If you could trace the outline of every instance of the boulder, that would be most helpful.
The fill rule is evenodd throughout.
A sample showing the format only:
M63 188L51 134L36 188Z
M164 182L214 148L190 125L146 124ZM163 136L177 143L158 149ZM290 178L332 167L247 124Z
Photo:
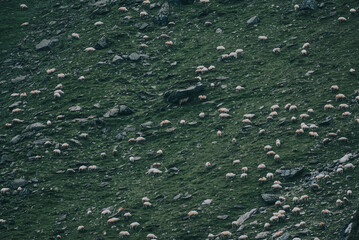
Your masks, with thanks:
M122 61L124 60L121 56L115 55L112 61L113 64L118 64Z
M157 15L156 17L155 15L154 22L157 24L163 26L167 25L169 21L169 6L168 2L164 2L161 7Z
M18 179L16 179L11 182L11 184L12 188L17 189L19 187L24 187L28 182L28 181L22 178Z
M265 194L261 194L262 199L267 203L270 204L274 204L279 198L280 197L274 194L264 193Z
M43 39L41 42L36 45L36 51L40 51L51 50L49 49L53 46L54 42L53 40Z
M95 49L99 50L107 48L111 45L111 42L104 36L102 37L101 37L99 41L96 43L95 48Z
M26 76L18 76L18 77L11 79L11 82L15 84L23 81L26 79Z
M304 166L300 166L292 169L288 169L284 170L280 169L276 170L276 173L280 173L282 177L286 178L288 179L293 178L297 176L304 170Z
M181 103L185 98L188 101L195 99L203 90L204 92L204 87L201 82L196 84L185 89L172 90L168 91L164 94L164 98L165 98L167 102L177 104Z
M307 9L312 10L316 10L318 6L317 7L317 2L314 0L305 0L303 1L302 1L300 9L303 10Z
M252 17L247 21L247 23L248 25L252 25L256 24L260 21L258 17L256 16Z

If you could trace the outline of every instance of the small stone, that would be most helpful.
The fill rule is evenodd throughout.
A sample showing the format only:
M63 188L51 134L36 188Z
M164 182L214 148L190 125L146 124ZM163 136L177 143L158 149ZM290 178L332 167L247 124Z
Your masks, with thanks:
M247 23L248 25L252 25L256 24L260 21L258 17L256 16L252 17L247 21Z
M70 112L77 112L82 110L83 109L79 106L73 106L68 109Z

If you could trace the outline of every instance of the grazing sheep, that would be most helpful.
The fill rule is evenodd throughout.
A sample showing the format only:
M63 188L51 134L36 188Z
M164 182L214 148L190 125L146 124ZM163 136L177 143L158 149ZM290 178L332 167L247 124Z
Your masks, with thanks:
M273 151L268 151L267 154L268 157L274 156L277 154Z
M306 42L308 43L303 44L302 48L306 48L310 47L310 43Z
M210 162L206 162L205 165L206 168L208 168L212 165L211 164Z
M101 158L106 158L106 154L107 153L103 152L100 154Z
M99 26L105 24L101 21L97 21L99 22L95 22L94 25L95 26Z
M128 218L132 217L132 214L130 212L126 212L126 214L125 212L123 216L126 218Z
M296 122L297 120L297 118L293 116L292 115L291 120L292 122Z
M119 7L118 10L121 11L127 12L129 10L125 7Z
M350 197L352 196L352 191L351 190L347 190L347 196Z
M297 129L296 131L296 135L300 135L304 133L304 130L302 129Z
M274 159L275 161L279 162L280 160L280 156L277 154L275 154Z
M232 178L233 178L237 175L236 174L232 173L227 173L226 176L227 179Z
M220 236L223 237L231 237L232 235L232 233L228 231L224 231L220 233Z
M95 51L95 48L91 47L87 47L87 49L86 47L84 51L86 52Z
M259 169L257 170L264 170L266 168L265 164L261 163L263 164L259 164L257 168Z
M248 167L242 167L241 171L242 169L242 173L246 173L248 171Z
M292 213L296 214L300 214L298 213L302 210L298 207L294 207L292 210Z
M83 225L80 226L76 229L80 232L83 232L85 229Z
M128 231L120 231L119 235L121 239L122 238L127 236L131 236L130 235Z
M343 168L344 170L351 169L349 168L354 169L355 169L355 167L352 163L348 163L344 165Z
M294 7L295 12L296 11L300 8L298 4L295 4Z
M270 223L266 222L264 225L264 227L266 230L270 228Z
M295 203L298 203L299 202L299 198L297 197L293 197L292 201Z
M303 49L302 51L301 49L301 54L303 55L307 55L307 53L308 55L307 50Z
M97 170L98 167L95 165L90 165L88 168L88 170Z
M151 207L153 205L149 202L144 202L143 205L145 207Z
M258 179L258 182L261 184L265 183L267 180L267 178L266 177L262 177Z
M166 41L165 44L166 46L170 46L174 44L172 41Z
M186 121L184 120L180 120L180 124L183 125L187 124L186 123Z
M22 26L28 26L29 24L29 22L25 22L20 25Z
M20 4L20 8L23 9L27 9L29 7L25 4Z
M242 173L240 176L241 179L247 179L248 177L247 173Z
M221 50L225 50L225 47L223 46L219 46L216 48L219 52Z
M217 132L217 136L220 137L222 136L222 133L219 129Z
M267 179L273 179L274 178L274 174L272 173L267 173L266 176Z
M234 144L238 142L237 141L236 138L232 138L231 142Z
M300 114L299 118L302 119L307 118L310 116L307 114Z
M1 188L0 192L2 193L0 194L5 194L10 191L10 188Z
M280 48L275 48L271 51L274 53L280 53L281 48L280 50Z
M205 113L203 112L202 111L199 115L200 118L204 118L205 117Z
M337 94L336 96L336 100L339 101L344 99L347 97L343 94Z
M307 195L303 195L300 197L300 201L308 201L309 200L309 196Z
M70 35L74 38L79 39L80 37L78 33L73 33Z
M352 74L354 74L356 70L353 68L352 68L348 71Z
M86 133L82 133L78 136L81 138L86 139L88 138L88 134Z
M138 143L139 142L142 142L146 140L145 138L140 136L141 137L138 137L134 140Z
M291 105L289 108L289 112L296 112L297 110L297 106L295 105Z
M111 224L119 221L121 219L114 217L110 218L107 222L109 224Z
M245 89L245 88L241 86L237 86L235 89L237 92Z
M340 22L344 22L348 20L344 17L339 17L338 20Z
M153 234L149 234L145 237L148 239L157 239L157 236Z
M137 222L134 222L130 224L130 229L134 229L138 227L139 226L141 225Z
M276 146L279 147L280 147L281 143L279 139L277 139L276 142Z
M269 145L266 145L264 148L264 151L269 151L273 148Z
M53 151L55 155L60 155L61 154L61 150L59 149L54 149Z
M347 112L342 113L342 116L351 116L351 113L347 111Z
M83 165L79 167L79 171L83 171L87 169L87 166Z
M188 217L190 218L194 216L197 216L198 214L198 212L193 210L188 212Z
M240 164L240 160L234 160L233 163L233 165Z
M162 171L156 168L151 168L145 173L148 174L162 174Z
M238 240L244 240L248 239L248 236L246 235L242 235L240 236L239 236Z
M339 199L336 200L336 205L337 207L341 207L343 203L343 201Z
M330 104L326 104L324 107L324 110L336 109L335 108L334 106Z

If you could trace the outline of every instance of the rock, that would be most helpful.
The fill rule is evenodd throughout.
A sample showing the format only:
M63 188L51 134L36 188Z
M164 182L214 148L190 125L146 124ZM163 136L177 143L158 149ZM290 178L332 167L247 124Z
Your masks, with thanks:
M147 122L146 122L142 124L141 123L141 127L146 128L151 128L153 126L153 122L149 121Z
M164 26L168 24L169 20L168 15L169 17L169 6L168 2L164 2L161 7L157 15L154 19L154 22L159 25Z
M41 139L33 141L34 146L35 145L38 145L43 146L45 142L50 141L52 140L49 138L44 138L42 139Z
M118 64L122 61L124 60L121 56L115 55L112 61L113 64Z
M178 194L172 199L176 200L180 198L183 194L179 193L181 194Z
M270 233L268 232L262 232L258 233L255 237L255 239L266 239L268 234Z
M119 111L118 107L115 107L111 109L106 113L104 115L105 118L114 117L116 117L118 115Z
M11 82L15 84L23 81L26 79L26 76L18 76L18 77L11 79Z
M51 50L49 49L53 46L54 42L53 40L43 39L41 42L36 45L36 51L40 51L45 50L43 51L47 50Z
M307 9L312 10L316 10L317 8L317 2L314 0L306 0L302 1L300 9L302 10Z
M256 213L257 209L255 208L246 213L240 216L237 220L238 224L241 225L249 218L254 214Z
M167 102L172 103L177 103L175 104L181 103L182 100L188 98L187 101L195 99L199 94L200 92L204 91L204 86L200 83L196 83L198 84L189 87L185 89L173 90L168 91L164 94L164 98L165 98Z
M108 48L111 44L111 42L104 36L102 37L101 37L99 41L96 43L95 48L96 49L98 50Z
M305 75L305 76L309 76L315 72L313 70L309 70Z
M131 53L128 57L131 61L135 61L139 60L141 56L137 53Z
M120 132L120 133L115 136L117 137L115 137L117 141L121 141L125 139L126 135L127 135L126 132L122 132L124 131Z
M82 146L81 142L75 139L70 139L69 141L74 143L79 146Z
M325 120L319 123L320 126L325 126L330 125L331 121L332 123L333 117L331 116L327 116Z
M65 221L67 217L67 214L61 214L63 215L59 216L58 221L61 221L59 222L64 221Z
M34 123L27 126L23 132L30 131L37 131L42 129L46 127L44 124L37 122L38 123Z
M77 112L82 110L83 109L79 106L73 106L68 109L70 112Z
M22 102L23 101L18 101L14 103L9 106L9 109L12 110L14 108L18 107Z
M17 135L11 139L10 144L16 144L24 139L24 136L20 135Z
M285 232L283 235L275 239L278 240L288 240L292 237L291 236L288 232Z
M207 199L203 201L202 204L203 205L208 205L212 203L212 199Z
M252 17L247 21L247 23L248 25L252 25L256 24L260 21L258 17L256 16Z
M218 218L216 219L219 219L224 220L228 218L228 215L220 215L216 217Z
M223 33L223 30L221 28L217 28L215 32L218 33Z
M28 182L28 181L22 178L18 179L16 179L11 182L11 187L15 189L17 189L19 187L24 187Z
M138 28L140 29L138 30L142 30L149 26L149 24L145 23L139 23L134 25Z
M282 170L280 169L276 170L276 173L280 173L282 177L287 178L287 179L292 178L297 176L304 170L304 166L300 166L292 169Z
M280 197L274 194L264 193L265 194L261 194L262 199L267 203L272 204L274 204L279 198Z

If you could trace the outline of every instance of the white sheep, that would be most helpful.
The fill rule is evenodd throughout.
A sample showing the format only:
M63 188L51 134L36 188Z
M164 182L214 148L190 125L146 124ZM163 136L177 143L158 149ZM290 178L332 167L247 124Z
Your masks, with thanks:
M216 48L219 52L221 50L225 50L225 47L223 46L219 46Z
M233 165L240 164L240 160L234 160L233 163Z
M95 26L99 26L105 24L101 21L97 21L99 22L95 22L94 25Z
M272 173L267 173L266 176L267 179L273 179L274 178L274 174Z
M20 4L20 8L23 9L27 9L29 7L25 4Z
M194 210L190 210L192 211L189 211L187 215L188 215L189 219L190 218L194 216L197 216L198 214L198 212Z
M121 239L122 238L126 236L130 236L130 233L127 231L120 231L119 235Z
M222 133L219 129L217 132L217 136L220 137L222 136Z
M338 20L340 22L344 22L348 20L344 17L339 17Z
M241 86L238 86L234 89L238 92L245 89L245 88Z
M108 219L107 223L109 224L114 223L119 221L120 219L115 217L111 217L113 218Z
M307 55L307 53L308 55L307 50L303 49L302 51L301 49L301 54L303 55Z
M257 170L262 170L266 168L265 164L261 163L263 164L259 164L257 168L259 169Z
M280 147L281 143L279 139L277 139L276 142L276 146L279 147Z
M157 239L157 236L151 233L149 234L147 234L146 238L149 239Z
M83 232L85 229L83 225L79 225L81 226L78 226L77 230L80 232Z
M1 188L0 192L2 193L0 194L5 194L10 191L10 188Z
M80 37L78 33L73 33L70 35L74 38L79 39Z
M129 10L125 7L119 7L118 10L121 11L127 12Z
M86 47L84 51L86 52L90 52L95 51L95 48L91 47L87 47L87 49Z
M337 94L336 96L336 100L339 101L344 99L347 97L343 94Z
M275 48L271 51L274 53L280 53L281 49L279 48Z
M133 229L138 227L139 226L141 225L137 222L134 222L130 224L130 229Z
M242 169L242 173L244 173L248 172L248 167L242 167L241 171Z
M334 106L330 104L326 104L324 107L324 110L336 109L335 108Z
M199 115L200 118L204 118L205 117L205 113L203 112L202 111Z
M247 179L248 178L248 174L246 173L242 173L240 176L241 179Z
M302 47L303 49L306 48L310 47L310 43L306 42L308 43L304 43Z
M151 168L145 173L148 174L162 174L162 171L156 168Z
M232 178L233 178L237 175L236 174L232 173L227 173L226 176L227 179Z

